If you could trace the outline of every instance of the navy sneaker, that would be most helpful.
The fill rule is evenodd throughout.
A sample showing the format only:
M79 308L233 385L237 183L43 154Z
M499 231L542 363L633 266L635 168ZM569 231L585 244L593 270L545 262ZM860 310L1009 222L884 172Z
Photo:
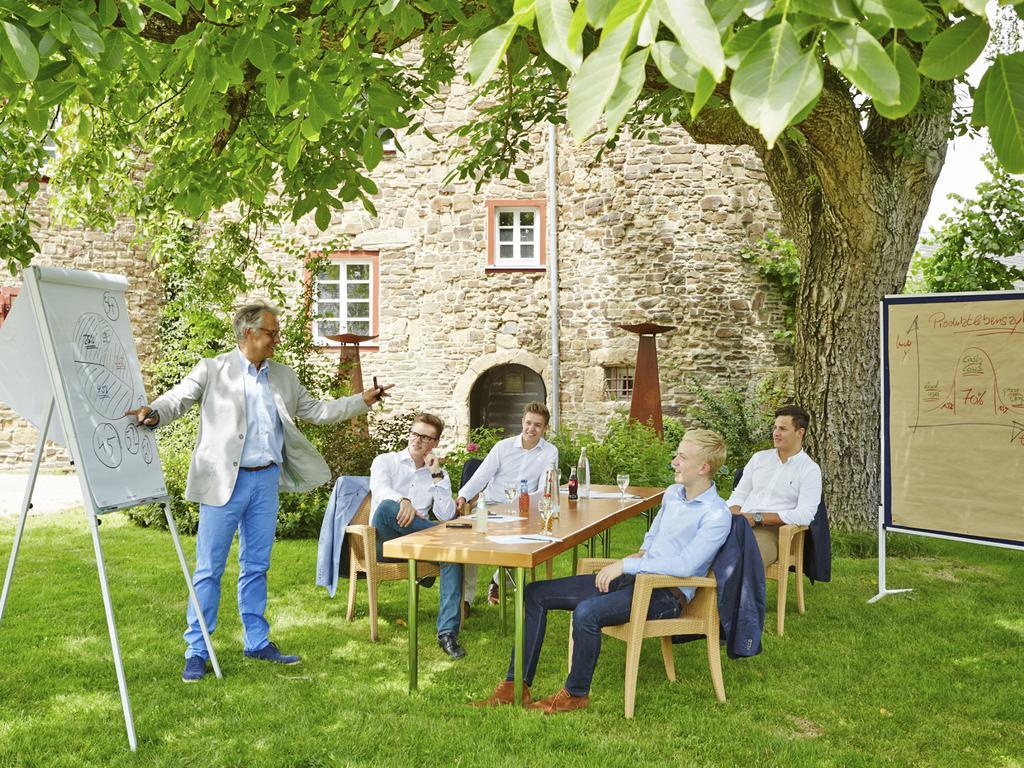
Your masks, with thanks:
M196 682L201 680L207 672L207 661L203 658L199 656L192 656L186 658L184 670L182 676L183 682Z
M283 655L274 642L269 642L266 646L257 651L244 651L245 658L266 661L289 666L301 663L301 656L295 655Z

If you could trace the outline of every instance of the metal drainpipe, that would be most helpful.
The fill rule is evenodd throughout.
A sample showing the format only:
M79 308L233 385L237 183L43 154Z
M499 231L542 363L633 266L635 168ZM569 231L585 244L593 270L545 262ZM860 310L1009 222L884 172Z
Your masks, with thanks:
M547 241L547 256L550 281L549 311L551 322L551 423L554 431L558 432L560 421L559 325L558 280L557 235L557 168L556 125L549 123L548 130Z

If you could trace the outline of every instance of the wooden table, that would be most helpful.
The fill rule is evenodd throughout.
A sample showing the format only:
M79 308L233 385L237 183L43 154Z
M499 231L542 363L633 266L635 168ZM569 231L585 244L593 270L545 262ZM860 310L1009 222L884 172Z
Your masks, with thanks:
M409 691L416 690L418 683L418 632L417 628L418 588L416 577L416 561L428 561L500 566L512 569L515 598L514 679L516 702L521 701L523 686L523 654L524 620L523 591L526 568L533 568L624 521L660 504L665 489L658 488L630 487L628 492L638 498L581 499L570 503L562 493L559 519L553 522L553 535L562 541L500 545L486 539L487 535L538 534L542 530L535 496L531 499L530 516L517 522L491 524L486 534L467 529L451 528L442 523L429 529L385 542L382 549L384 557L408 559L409 567L408 597L409 603ZM592 486L595 491L619 492L616 486ZM507 513L507 505L501 505L491 510L502 514ZM471 514L459 522L471 521Z

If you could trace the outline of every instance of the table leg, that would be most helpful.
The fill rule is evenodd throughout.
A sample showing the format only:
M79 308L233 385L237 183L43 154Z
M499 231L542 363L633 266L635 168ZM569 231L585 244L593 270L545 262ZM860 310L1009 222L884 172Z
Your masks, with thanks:
M498 606L500 630L503 635L506 630L506 572L503 567L499 567L497 571L498 581Z
M611 552L611 528L609 528L604 531L603 536L603 558L610 558Z
M409 573L408 610L409 654L409 691L412 692L418 688L418 630L417 625L418 603L418 585L416 580L417 570L417 561L411 558L408 562Z
M573 547L572 556L571 575L576 575L578 567L578 545Z
M515 573L515 625L514 648L514 699L517 705L521 705L523 697L523 675L524 663L523 659L524 647L524 604L525 568L516 566Z

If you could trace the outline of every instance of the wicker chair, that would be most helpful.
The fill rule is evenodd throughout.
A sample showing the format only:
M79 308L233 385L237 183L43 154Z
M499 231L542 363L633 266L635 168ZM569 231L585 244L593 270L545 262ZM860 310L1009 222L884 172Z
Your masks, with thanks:
M659 637L666 674L670 681L676 681L672 640L673 635L702 635L706 637L708 662L716 697L721 703L726 700L720 657L717 582L713 576L681 578L654 574L638 574L635 580L630 622L602 628L602 633L626 641L625 692L624 710L626 719L633 718L641 646L644 638ZM657 587L697 587L695 595L679 617L672 619L646 620L652 590ZM608 559L585 558L578 562L577 574L593 573L616 560ZM569 646L570 665L572 653L572 628L570 619Z
M369 524L371 497L367 495L350 523L346 528L346 539L348 543L350 558L347 620L352 622L354 614L358 576L360 572L365 573L371 623L371 640L375 642L378 638L377 584L382 581L404 580L408 578L408 567L406 562L378 562L376 555L376 530ZM438 566L427 562L417 562L417 578L432 576L437 577L440 572Z
M778 527L779 537L778 546L779 555L777 561L765 567L765 577L777 581L776 631L779 637L783 637L788 587L788 577L790 570L795 571L796 579L797 608L799 614L805 614L804 589L804 550L805 538L808 526L786 524Z

